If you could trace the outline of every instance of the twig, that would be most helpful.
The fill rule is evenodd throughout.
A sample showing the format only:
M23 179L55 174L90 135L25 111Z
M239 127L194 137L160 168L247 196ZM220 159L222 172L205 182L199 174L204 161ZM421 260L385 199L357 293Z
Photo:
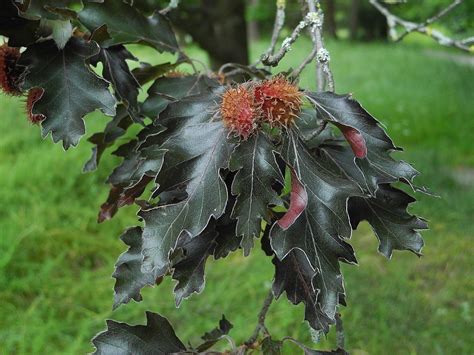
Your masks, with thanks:
M199 72L194 64L194 62L195 62L201 65L202 69L207 73L210 73L210 69L208 67L204 62L200 60L195 58L191 58L186 56L188 60L188 62L192 67L194 71L195 74L198 74Z
M235 69L230 72L233 74L235 73L233 72L239 73L245 71L241 68L236 68L236 64L234 63L225 63L219 68L218 73L219 75L223 75L226 69L231 68Z
M285 19L285 14L286 0L277 0L277 7L275 19L274 26L272 34L271 41L270 45L266 53L270 55L274 54L274 51L282 29L284 25Z
M161 10L160 13L164 15L176 8L177 8L179 4L179 0L170 0L170 1L167 7Z
M233 338L226 334L224 335L222 335L221 338L227 340L229 344L230 345L233 352L235 352L237 349L235 342Z
M331 70L329 66L329 62L330 58L329 53L327 50L324 52L318 53L318 61L322 62L322 67L327 79L328 85L328 90L332 92L336 91L335 90L335 87L334 78Z
M256 66L266 58L270 58L274 53L276 45L280 36L281 31L284 25L286 15L285 11L286 5L286 0L276 0L276 7L277 7L272 35L271 40L269 47L265 53L253 64L254 68ZM283 55L284 56L285 52Z
M283 338L282 337L281 342L289 341L293 343L303 350L304 355L305 354L324 355L349 355L349 353L344 350L345 349L339 347L335 350L317 350L308 348L308 347L299 341L289 336L287 336Z
M345 343L345 337L344 332L342 319L340 313L336 313L335 317L336 323L336 345L338 349L344 349Z
M417 31L419 28L427 26L438 20L447 14L464 1L462 0L454 0L450 5L443 9L435 15L429 18L422 23L418 25L418 26L415 30ZM405 36L412 32L413 31L407 31L406 28L403 33L399 35L397 41L401 41Z
M200 61L193 58L191 58L184 52L182 48L178 47L177 54L178 52L178 62L187 63L191 66L195 74L199 73L194 63L195 62L197 62L204 66L202 67L205 69L207 68L204 63L200 62Z
M290 36L283 41L279 51L274 55L267 53L263 54L261 58L261 62L265 65L273 66L277 66L278 64L283 58L287 52L291 49L291 45L297 40L301 33L303 29L308 26L308 21L301 21L295 28Z
M313 48L309 55L305 58L301 64L291 73L291 78L295 79L299 77L301 73L308 64L313 61L317 54L318 48L316 44L316 38L315 33L313 30L314 25L313 27L312 25L310 29L309 28L309 33L313 42ZM302 10L302 14L305 18L308 14L309 10L307 11ZM304 1L302 1L301 3L302 9L304 6ZM315 75L317 75L316 80L317 82L318 78L318 74ZM316 16L315 20L319 20ZM317 70L316 73L318 73Z
M265 321L267 313L270 307L270 306L274 299L274 297L272 289L270 289L265 299L261 309L258 315L258 322L256 327L253 333L249 339L245 342L245 345L249 346L255 343L257 339L260 332L262 331L266 334L268 334L268 331L265 325Z
M307 348L304 344L293 338L289 336L286 336L281 339L282 342L289 341L295 344L302 349L307 349Z
M326 81L330 91L334 91L334 81L332 73L329 66L330 56L326 48L324 48L324 42L322 32L323 18L323 14L319 4L319 0L306 0L308 11L304 18L295 28L289 37L284 40L278 52L274 54L276 44L278 40L284 22L285 12L285 0L277 0L277 10L271 42L268 49L254 65L255 66L260 62L269 66L277 66L286 54L305 28L310 27L310 33L313 43L313 49L310 53L296 69L291 74L292 78L297 79L306 66L316 58L317 74L317 83L318 91L324 91Z
M440 31L431 28L428 26L443 17L463 2L463 0L455 0L448 6L432 17L421 23L417 23L405 20L391 13L387 8L380 4L378 0L369 0L370 3L381 13L386 17L389 28L389 33L392 40L399 41L409 33L416 32L429 36L443 46L454 47L465 51L472 52L473 50L468 46L470 38L462 40L456 40L447 36ZM397 34L396 25L402 26L405 30L401 34Z
M334 81L332 72L329 66L330 56L328 51L324 45L324 41L322 32L324 19L324 14L320 7L319 0L306 0L309 11L307 17L312 17L311 26L311 37L314 44L313 51L305 60L298 70L303 70L305 65L316 56L317 62L316 61L317 73L317 85L318 91L324 91L326 81L330 91L334 91L335 89Z
M224 77L231 77L235 75L243 73L244 75L246 72L246 71L240 68L237 68L227 72L224 72L220 70L219 71L218 73L224 75ZM249 67L252 68L254 67Z
M469 37L464 39L460 41L463 44L469 44L474 43L474 35L473 37Z
M322 40L321 30L323 25L323 16L322 12L316 10L316 5L315 1L317 1L319 7L319 0L311 0L306 0L307 5L308 7L308 17L310 13L315 18L311 27L310 33L314 46L313 53L317 54L323 47ZM318 60L316 63L316 68L317 78L316 76L317 84L317 90L322 91L324 87L323 69L321 64Z

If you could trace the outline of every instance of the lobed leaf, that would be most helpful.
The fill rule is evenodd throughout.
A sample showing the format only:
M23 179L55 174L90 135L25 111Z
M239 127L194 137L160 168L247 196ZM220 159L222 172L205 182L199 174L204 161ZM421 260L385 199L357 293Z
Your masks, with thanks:
M0 3L0 35L8 37L8 45L14 47L26 46L34 43L39 38L39 34L37 32L40 24L40 20L29 20L24 18L19 15L19 10L13 1L14 0L2 0Z
M305 189L307 196L307 205L304 211L289 228L283 229L278 223L274 224L270 232L271 246L278 258L282 261L294 250L301 250L309 261L309 265L314 271L312 279L315 289L315 302L324 314L330 319L334 319L336 307L344 293L341 271L339 265L339 260L356 263L355 255L351 246L344 239L351 237L351 228L347 211L347 200L353 196L362 196L362 192L355 182L349 179L333 164L328 161L315 159L294 130L290 130L285 138L281 152L282 157L294 171L298 179ZM312 321L311 325L321 329L327 330L323 322Z
M231 218L231 212L235 203L235 198L230 191L230 187L233 176L230 173L226 178L226 184L228 188L228 194L229 198L224 215L216 221L216 231L218 232L218 236L215 241L215 247L213 253L215 259L225 258L232 252L236 251L237 249L241 248L242 240L242 236L236 236L236 220Z
M110 38L101 45L107 47L119 44L134 43L144 43L155 48L161 52L165 51L175 53L178 49L178 45L174 34L167 18L156 11L151 17L147 17L140 12L134 7L119 0L105 0L101 3L89 2L84 3L84 8L78 15L82 24L92 32L101 26L106 25ZM121 16L116 16L116 14L121 14Z
M115 114L115 100L108 90L108 83L97 76L88 68L86 61L99 52L99 47L93 42L89 42L76 38L71 38L63 50L59 50L53 40L31 45L22 55L18 64L27 66L27 73L25 78L24 89L39 87L44 90L43 97L34 105L33 114L43 114L46 118L42 123L42 133L44 138L51 131L54 143L62 139L64 149L77 145L80 139L85 134L85 125L82 117L88 113L98 109L111 116Z
M97 167L103 154L106 149L114 144L117 139L124 135L127 130L132 124L133 122L125 106L121 104L117 106L116 113L112 120L108 122L103 132L99 132L92 135L88 140L88 141L96 145L92 149L92 154L89 160L84 164L83 172L90 172L97 169Z
M186 198L179 202L141 211L139 214L145 221L143 254L144 258L143 272L157 269L164 269L169 266L169 255L176 247L178 239L184 232L192 238L201 233L207 225L211 217L218 218L224 213L228 196L226 187L219 170L227 168L233 145L227 142L227 132L221 120L213 120L215 106L218 99L218 93L197 96L189 97L170 105L160 116L159 122L168 128L165 132L146 141L145 145L152 144L168 151L162 168L156 179L159 186L157 194L175 191L180 188L186 192Z
M174 289L176 304L178 307L183 299L187 298L193 293L201 293L204 287L204 270L207 259L213 253L215 246L215 241L218 236L217 232L213 226L209 226L200 234L192 239L186 232L180 237L176 246L176 250L181 254L177 261L173 260L173 267L172 278L178 281Z
M105 48L101 48L97 58L93 63L95 66L99 60L103 65L103 77L111 83L113 87L118 100L122 102L127 109L127 111L133 119L135 121L140 122L139 116L138 95L139 84L130 70L126 61L129 60L138 60L122 45L116 45Z
M120 256L115 266L115 270L112 276L116 279L114 290L114 310L122 304L126 304L132 299L138 302L142 300L140 291L144 286L156 284L158 276L151 273L141 273L141 267L143 258L141 254L142 246L142 228L138 227L134 227L127 230L120 238L130 248Z
M112 218L119 208L132 203L143 193L149 182L151 182L161 169L166 151L155 146L150 146L138 152L132 151L123 162L120 166L115 169L108 180L112 185L107 201L101 207L98 218L99 222Z
M185 298L189 297L193 292L200 293L204 287L204 268L208 257L213 255L215 259L227 256L231 252L236 250L240 246L241 238L235 237L235 222L229 218L229 203L226 214L218 220L210 223L200 235L190 239L186 233L178 239L176 250L171 256L170 260L173 278L179 282L174 289L177 306ZM161 276L167 270L156 270L146 273L141 272L143 257L141 253L142 247L142 230L139 226L128 230L121 237L122 241L130 247L128 251L121 255L116 264L116 269L113 275L116 279L114 301L114 309L132 299L138 302L142 300L140 289L148 285L154 285L155 281L161 280Z
M157 354L155 355L183 352L186 348L176 335L171 325L167 319L155 313L150 312L146 312L147 325L141 325L131 326L125 323L122 323L111 320L107 320L107 330L97 335L92 341L96 349L94 354L101 355L126 355L130 354L139 355Z
M356 229L360 221L367 220L372 227L379 241L379 252L386 256L387 258L391 258L394 249L399 250L410 250L419 256L424 243L422 237L418 231L429 228L424 220L412 215L407 212L407 206L416 200L404 192L388 185L381 185L377 191L375 197L365 198L357 197L349 199L349 212L353 228Z
M175 102L185 97L195 95L207 93L218 87L218 83L204 75L189 75L181 77L166 77L166 76L158 78L148 90L148 96L142 105L142 112L153 120L157 118L160 113L163 112L170 103Z
M202 353L210 348L220 340L223 336L228 334L233 327L233 325L226 319L224 314L219 322L219 326L215 328L209 332L206 332L201 338L205 341L195 349L197 352Z
M303 140L309 149L314 149L318 147L322 144L335 138L330 127L327 125L327 121L325 121L319 118L316 111L312 108L304 108L299 114L297 119L295 121L295 125L299 135Z
M409 204L415 202L414 198L402 191L390 186L387 182L391 182L391 178L374 171L370 178L378 187L374 195L371 194L359 169L353 162L352 154L347 147L334 144L322 146L323 151L328 153L326 158L331 160L343 169L346 174L363 188L367 195L363 197L354 197L349 200L349 213L354 230L361 220L368 220L380 242L379 251L390 259L393 249L404 250L410 250L419 254L423 245L423 240L417 230L427 229L427 223L419 218L411 215L406 211Z
M390 155L391 151L399 150L381 127L378 121L365 110L356 100L352 99L350 95L339 95L328 92L322 93L308 93L307 96L315 108L319 117L341 128L342 132L349 137L349 142L352 146L355 152L354 163L358 166L360 173L365 181L365 185L372 195L374 194L380 183L396 182L400 179L410 184L414 178L419 173L410 165L402 161L394 160ZM362 141L365 142L365 147L362 146ZM367 152L362 155L362 151Z
M21 15L26 18L34 20L41 19L55 20L59 19L74 18L78 15L73 9L74 6L82 6L82 0L30 0L28 1L24 1L19 6L21 10Z
M274 152L274 146L263 133L252 135L248 140L240 143L235 149L232 154L230 162L230 169L237 172L232 183L232 194L236 196L236 200L231 217L237 220L236 233L237 236L243 236L242 243L242 247L244 251L244 255L248 255L253 245L253 239L260 236L262 219L269 223L271 222L269 210L269 205L282 205L282 201L272 187L275 182L279 182L282 186L284 180L279 167L275 160Z
M313 329L328 332L330 325L334 323L333 317L321 308L322 304L318 299L319 294L326 291L317 289L325 284L319 284L315 277L317 273L309 262L304 252L298 249L294 249L282 260L275 256L272 261L275 266L275 274L273 286L273 292L277 298L285 291L289 301L295 305L303 302L305 306L305 318ZM334 280L330 280L331 284L337 283L337 289L343 293L342 279L342 275L338 274ZM337 303L332 306L337 306Z

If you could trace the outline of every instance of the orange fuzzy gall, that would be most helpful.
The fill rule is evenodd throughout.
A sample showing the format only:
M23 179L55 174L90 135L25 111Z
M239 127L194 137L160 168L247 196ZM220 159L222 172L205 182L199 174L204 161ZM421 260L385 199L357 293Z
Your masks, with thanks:
M0 85L3 91L7 94L13 95L17 96L23 94L22 93L19 87L19 84L21 72L17 66L17 62L20 56L20 52L18 48L10 47L6 44L3 44L0 48Z
M33 112L33 108L35 103L40 100L43 94L43 89L39 88L34 88L30 90L29 90L26 103L26 107L27 113L29 120L32 124L38 124L45 119L45 116L41 114L34 114Z
M222 101L220 109L223 120L226 126L233 132L245 139L254 131L257 126L256 123L256 111L254 105L254 99L252 93L246 88L242 86L238 86L237 88L232 88L226 91L223 95Z
M255 102L261 110L263 120L267 122L272 126L276 127L281 126L290 126L300 111L302 102L302 95L297 86L294 85L281 76L280 76L264 81L255 87Z

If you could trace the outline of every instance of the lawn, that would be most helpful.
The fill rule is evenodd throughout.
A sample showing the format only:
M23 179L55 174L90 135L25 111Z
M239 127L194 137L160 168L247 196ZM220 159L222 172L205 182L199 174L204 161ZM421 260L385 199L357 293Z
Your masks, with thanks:
M215 326L223 312L234 325L231 335L239 341L248 338L256 321L256 314L272 280L272 264L257 247L247 259L238 252L226 260L208 263L206 288L201 295L194 295L175 311L171 290L174 283L167 281L155 288L143 290L144 301L123 306L112 313L113 264L125 247L118 238L123 229L137 223L134 206L123 209L115 219L100 225L96 224L97 209L106 198L107 188L103 181L118 159L107 156L97 173L81 174L82 165L88 158L91 145L83 139L79 147L64 153L60 145L53 145L50 139L41 140L38 129L26 122L23 100L1 96L0 101L0 341L0 354L79 354L92 351L90 338L105 327L105 318L135 323L144 323L144 310L159 312L171 320L181 338L195 343L203 332ZM352 241L357 253L360 266L344 266L348 307L341 310L346 332L347 349L354 354L470 354L474 345L472 311L474 297L472 245L474 234L474 67L427 55L424 47L411 44L354 44L336 42L329 43L337 93L351 92L373 115L381 120L396 143L407 150L400 155L422 172L417 183L428 186L442 197L436 198L419 195L420 202L411 209L430 220L431 230L424 233L426 245L422 259L407 252L398 252L390 262L377 252L377 240L366 223L355 233ZM310 332L303 321L303 306L293 307L282 297L270 310L268 325L274 336L291 335L311 344ZM308 41L291 51L280 67L296 66L308 50ZM86 117L89 134L104 126L107 119L97 112ZM302 77L302 85L314 88L314 71L311 67ZM139 54L156 63L165 58L146 49ZM332 331L328 337L313 347L333 347L334 335ZM255 44L252 53L257 56L264 44ZM289 345L285 348L287 353L295 353L296 349ZM206 59L195 48L192 52Z

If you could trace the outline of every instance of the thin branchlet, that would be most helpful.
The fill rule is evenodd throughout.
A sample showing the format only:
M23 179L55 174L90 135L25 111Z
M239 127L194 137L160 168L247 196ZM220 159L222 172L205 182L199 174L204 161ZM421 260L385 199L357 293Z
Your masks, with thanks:
M319 0L306 0L306 4L308 9L303 18L293 30L290 36L284 39L279 50L275 54L275 48L284 24L285 12L285 0L277 0L277 9L273 31L270 45L266 51L254 65L255 66L261 62L265 65L270 66L277 66L284 57L291 49L292 45L297 41L304 29L308 28L313 44L313 49L303 61L291 74L291 79L297 79L306 66L316 58L317 74L317 83L318 91L323 91L327 84L329 91L334 91L334 82L332 73L329 66L330 56L328 51L324 46L322 31L324 16L323 12L319 4Z
M417 23L405 20L391 13L388 8L384 6L377 0L369 0L372 5L382 14L386 17L389 30L389 37L396 42L400 41L410 33L417 32L432 38L440 44L444 46L453 47L469 52L473 52L473 48L471 44L474 42L474 37L458 40L450 37L438 30L431 28L430 25L445 16L461 4L464 0L455 0L436 14L421 23ZM404 28L401 33L397 32L396 26L400 26Z
M166 14L175 9L179 6L179 0L170 0L170 1L167 7L166 7L159 12L162 14Z
M335 88L332 72L329 66L330 55L324 45L323 31L324 14L320 6L319 0L306 0L307 6L309 11L307 17L311 16L314 19L310 29L311 38L313 42L313 50L310 55L311 57L306 58L305 63L309 58L309 60L306 64L310 62L316 57L317 87L318 91L324 91L327 82L328 89L333 92ZM304 69L304 65L300 68L298 68L300 72Z
M270 289L262 305L262 307L258 315L258 322L256 327L253 333L249 339L243 343L247 346L252 346L256 342L259 335L262 330L264 334L268 335L268 331L265 325L266 316L271 305L274 299L273 291L274 290Z
M319 17L319 21L314 23L314 24L310 29L310 34L313 44L313 50L311 54L317 55L318 51L322 48L322 36L321 31L318 30L318 27L322 29L323 21L324 19L322 10L320 13L317 9L318 4L319 6L319 0L317 1L317 6L315 1L315 0L306 0L307 7L309 12L315 14ZM320 63L316 61L316 77L317 87L318 91L322 91L324 85L324 81L322 67ZM314 58L314 55L310 60L311 62Z
M280 48L275 54L266 53L261 56L261 61L264 65L273 66L277 66L278 64L283 58L291 49L292 44L296 41L303 31L309 24L306 20L302 20L295 28L289 37L284 39Z
M459 41L461 42L461 43L466 45L470 44L474 44L474 36L470 37L469 37Z
M335 314L336 328L336 344L338 349L344 349L345 345L345 338L343 324L340 312Z
M277 42L280 36L280 34L285 22L285 18L286 0L277 0L277 7L274 25L270 45L266 53L269 55L273 55L274 53Z

